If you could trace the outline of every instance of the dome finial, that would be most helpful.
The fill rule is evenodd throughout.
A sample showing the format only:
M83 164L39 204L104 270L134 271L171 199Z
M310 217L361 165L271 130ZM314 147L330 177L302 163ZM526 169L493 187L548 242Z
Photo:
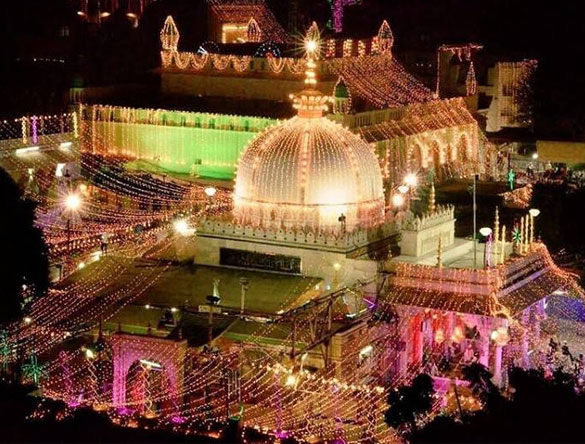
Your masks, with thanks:
M179 32L175 23L171 15L168 15L166 19L163 27L160 33L160 37L163 50L172 51L177 51L178 47L178 43L180 36Z
M319 28L314 21L308 30L304 40L306 67L304 83L307 87L299 93L293 96L294 108L298 110L299 117L316 118L323 116L323 111L327 110L327 102L331 101L330 97L324 95L316 89L317 80L315 71L316 65L315 60L319 58L320 47L321 43Z

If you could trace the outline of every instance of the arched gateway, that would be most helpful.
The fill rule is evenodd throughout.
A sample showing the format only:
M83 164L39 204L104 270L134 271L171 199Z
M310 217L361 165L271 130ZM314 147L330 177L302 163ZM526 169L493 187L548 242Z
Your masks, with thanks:
M169 391L172 398L178 402L182 389L187 344L186 340L178 341L148 336L137 336L122 334L116 334L111 338L114 366L113 404L121 407L126 404L126 381L130 367L137 361L145 360L159 363L167 373L169 381Z

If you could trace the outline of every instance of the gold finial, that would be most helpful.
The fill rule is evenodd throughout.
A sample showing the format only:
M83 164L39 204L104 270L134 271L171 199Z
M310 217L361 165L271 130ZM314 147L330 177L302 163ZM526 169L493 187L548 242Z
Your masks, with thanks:
M316 66L315 60L319 59L320 39L320 33L317 24L313 22L306 35L304 42L306 65L305 77L304 81L306 88L298 94L292 96L294 104L293 107L297 110L300 117L313 118L318 118L323 116L323 112L327 110L327 103L331 101L331 97L325 95L316 89L317 79L315 70Z

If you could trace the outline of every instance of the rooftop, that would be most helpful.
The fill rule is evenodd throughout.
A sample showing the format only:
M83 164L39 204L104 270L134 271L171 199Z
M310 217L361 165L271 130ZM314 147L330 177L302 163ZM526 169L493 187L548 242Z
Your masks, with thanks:
M473 254L469 251L439 268L429 264L429 260L423 260L416 263L399 262L394 265L389 285L385 293L380 297L383 303L410 305L441 310L492 316L514 316L528 307L558 290L565 290L579 293L583 292L574 279L555 265L546 247L542 244L533 244L532 250L523 256L507 256L505 263L485 269L473 268ZM478 252L478 264L483 267L483 247Z

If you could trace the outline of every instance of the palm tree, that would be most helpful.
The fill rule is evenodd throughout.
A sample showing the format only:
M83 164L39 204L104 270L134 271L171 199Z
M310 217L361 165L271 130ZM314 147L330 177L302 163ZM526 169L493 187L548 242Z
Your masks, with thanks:
M45 369L46 366L38 363L37 355L31 354L29 358L29 363L23 365L22 369L24 376L31 379L38 388L40 379L47 377L47 373Z

